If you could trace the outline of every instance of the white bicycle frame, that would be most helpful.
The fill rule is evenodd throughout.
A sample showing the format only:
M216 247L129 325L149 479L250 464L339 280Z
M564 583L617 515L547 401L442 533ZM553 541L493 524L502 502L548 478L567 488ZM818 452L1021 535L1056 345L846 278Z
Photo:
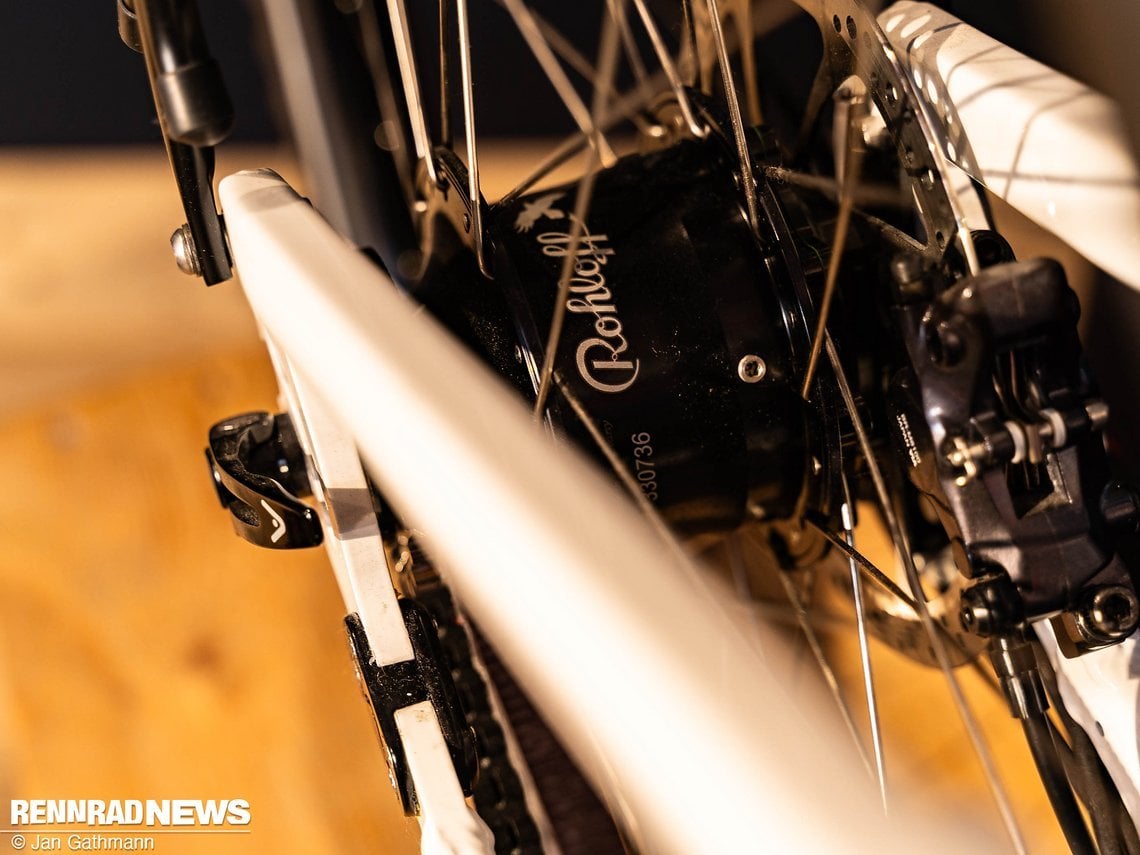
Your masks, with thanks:
M519 400L273 173L258 170L228 177L219 189L229 237L244 288L262 326L305 449L314 463L330 552L348 608L360 615L378 665L411 659L412 653L389 577L360 457L383 493L424 537L463 606L478 622L569 750L644 852L911 851L916 827L934 821L939 834L922 836L925 851L1000 851L1005 842L983 839L958 817L943 822L898 803L888 824L845 735L812 689L794 695L786 689L787 652L779 639L746 619L741 605L720 591L585 458L536 427ZM1058 660L1071 711L1090 728L1135 817L1138 780L1135 677L1110 672L1133 655L1131 643L1072 662ZM430 703L402 709L397 717L423 816L425 851L486 851L488 838L461 796ZM911 42L944 23L918 4L899 4L883 16L886 31ZM937 53L912 55L924 87L940 68ZM971 156L952 158L967 171L986 168L974 135ZM1095 246L1080 247L1107 268L1130 272ZM943 101L953 77L941 75ZM1067 211L1081 200L1060 200Z

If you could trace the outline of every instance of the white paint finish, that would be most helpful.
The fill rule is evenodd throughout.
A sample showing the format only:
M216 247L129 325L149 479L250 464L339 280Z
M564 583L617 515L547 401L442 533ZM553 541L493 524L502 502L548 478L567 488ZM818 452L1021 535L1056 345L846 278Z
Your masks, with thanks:
M947 156L992 191L1123 282L1140 289L1140 177L1117 106L1110 99L996 41L930 5L903 0L880 14L879 22L904 65L910 69L912 82L931 104L942 133Z
M395 716L396 726L405 745L408 766L416 787L416 795L420 806L421 850L425 855L494 855L494 836L466 801L456 778L447 746L441 734L438 718L430 702L425 701L396 711Z
M774 634L760 633L762 650L746 638L697 570L663 543L632 504L584 458L535 429L522 403L271 172L231 175L220 186L231 240L243 283L258 316L299 373L318 384L323 398L352 435L384 493L419 530L450 575L449 580L576 758L636 834L645 852L912 851L911 822L900 797L887 827L855 756L821 696L789 693L787 649ZM992 851L998 843L971 837L970 825L960 819L923 838L926 851Z
M1085 729L1113 778L1134 821L1140 822L1140 743L1137 730L1140 717L1140 642L1135 634L1121 644L1090 653L1075 659L1067 659L1060 654L1051 625L1046 621L1035 625L1036 631L1056 670L1063 700L1070 715Z
M320 506L326 549L330 555L347 608L359 615L376 663L381 666L413 659L414 655L392 583L364 472L351 437L340 426L308 381L294 370L289 360L266 331L266 337L286 404L303 447L319 476L311 478L313 492Z

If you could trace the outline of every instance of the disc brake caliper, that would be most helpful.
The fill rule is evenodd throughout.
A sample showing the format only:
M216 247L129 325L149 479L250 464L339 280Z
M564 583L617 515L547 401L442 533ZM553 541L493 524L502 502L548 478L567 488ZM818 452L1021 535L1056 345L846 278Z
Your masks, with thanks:
M1136 522L1135 503L1121 511L1119 497L1132 494L1112 482L1100 433L1109 415L1083 365L1076 327L1080 307L1057 262L1039 259L1001 264L959 281L934 297L908 298L898 310L911 365L893 382L890 419L894 437L913 483L931 501L950 537L958 567L978 585L997 574L1009 576L1027 621L1050 617L1065 653L1071 656L1122 640L1136 628L1140 615L1131 574L1116 549L1122 531ZM987 628L986 597L963 598L963 623L983 636L1002 632L1000 625Z

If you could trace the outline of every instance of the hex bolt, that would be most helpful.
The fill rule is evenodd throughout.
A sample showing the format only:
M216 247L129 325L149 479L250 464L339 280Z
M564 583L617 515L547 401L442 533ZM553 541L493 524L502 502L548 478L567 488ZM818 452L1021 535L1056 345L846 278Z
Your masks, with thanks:
M1086 404L1085 409L1090 421L1091 430L1096 431L1102 430L1107 423L1110 415L1108 405L1102 400L1091 400Z
M758 383L764 378L767 372L767 367L765 361L758 355L750 354L741 358L738 364L738 375L741 380L747 383Z
M991 611L985 604L978 602L964 602L961 605L960 618L962 625L967 631L982 637L987 637L993 633L993 616Z
M192 233L188 224L183 224L172 233L170 240L172 251L178 268L184 273L195 276L202 275L197 254L195 242Z
M1134 592L1123 585L1109 585L1096 590L1078 614L1079 621L1094 635L1110 641L1122 639L1134 631L1140 618L1140 605Z

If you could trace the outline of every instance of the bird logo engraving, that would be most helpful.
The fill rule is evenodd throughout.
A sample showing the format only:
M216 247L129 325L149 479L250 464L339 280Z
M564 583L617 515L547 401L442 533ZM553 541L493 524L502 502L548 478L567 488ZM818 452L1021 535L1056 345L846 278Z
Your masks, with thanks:
M515 226L516 231L520 233L529 232L539 220L545 217L551 219L561 219L566 217L566 213L562 210L553 207L554 203L561 199L566 194L559 192L545 195L526 203L516 219Z

